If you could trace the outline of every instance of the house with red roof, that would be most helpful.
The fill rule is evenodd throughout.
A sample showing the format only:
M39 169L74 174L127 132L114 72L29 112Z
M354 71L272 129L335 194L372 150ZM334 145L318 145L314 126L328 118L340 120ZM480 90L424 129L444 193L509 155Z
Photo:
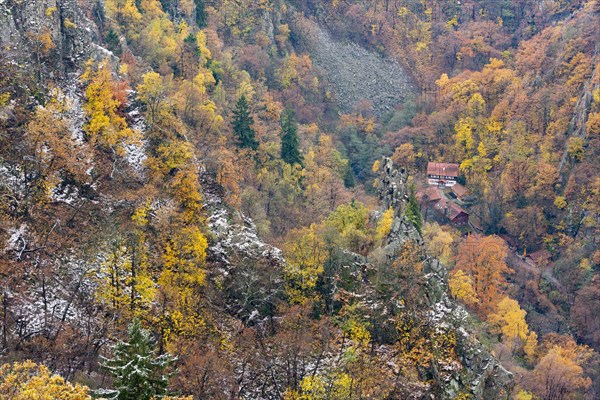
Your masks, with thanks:
M446 186L451 187L457 183L457 179L459 175L459 164L449 163L445 163L429 162L427 168L427 173L428 183L431 185L436 185L441 187Z
M443 198L441 191L437 186L429 186L425 188L420 190L416 194L417 200L421 203L426 203L433 206L436 203Z
M457 183L451 186L452 193L453 192L457 199L462 200L463 200L463 198L469 194L469 192L467 188L459 183Z
M468 225L469 213L463 209L455 203L444 198L443 198L435 204L433 208L446 219L450 221L453 225L461 226Z

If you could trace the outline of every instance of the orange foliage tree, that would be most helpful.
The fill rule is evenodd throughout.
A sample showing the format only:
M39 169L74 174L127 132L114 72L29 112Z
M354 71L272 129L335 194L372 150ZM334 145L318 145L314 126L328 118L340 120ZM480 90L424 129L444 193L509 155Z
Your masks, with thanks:
M470 235L459 245L456 263L456 269L461 270L466 274L471 277L473 290L477 293L478 301L476 307L477 311L484 315L486 315L495 310L497 304L502 298L503 289L506 285L506 280L505 275L513 271L507 267L505 259L508 252L507 246L503 239L496 236L492 236Z

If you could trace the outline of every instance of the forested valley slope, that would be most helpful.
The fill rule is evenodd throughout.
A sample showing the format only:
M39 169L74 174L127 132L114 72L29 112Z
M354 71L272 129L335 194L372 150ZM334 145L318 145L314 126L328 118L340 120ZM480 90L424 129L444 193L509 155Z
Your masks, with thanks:
M341 399L596 399L600 397L600 95L600 0L525 0L0 0L0 399Z

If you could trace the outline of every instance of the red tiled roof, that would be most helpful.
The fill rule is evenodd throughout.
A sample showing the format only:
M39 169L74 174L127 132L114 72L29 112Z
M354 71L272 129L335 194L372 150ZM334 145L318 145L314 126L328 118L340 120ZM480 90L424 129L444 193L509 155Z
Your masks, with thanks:
M451 185L451 189L459 198L463 196L468 193L468 189L462 185L458 183L457 183L452 186Z
M445 215L448 219L453 220L457 217L462 213L468 215L470 214L461 208L461 207L454 203L445 199L442 199L436 203L434 207L437 210L441 213ZM447 212L445 211L447 208Z
M458 177L458 173L459 165L451 163L443 163L429 162L427 168L427 175L447 176L452 177Z
M441 200L442 196L440 191L438 187L432 186L430 186L425 189L422 189L417 192L416 197L417 195L418 200L423 201L428 201L428 202Z
M449 203L448 217L450 220L454 220L457 217L462 213L469 215L468 213L459 206L452 202Z

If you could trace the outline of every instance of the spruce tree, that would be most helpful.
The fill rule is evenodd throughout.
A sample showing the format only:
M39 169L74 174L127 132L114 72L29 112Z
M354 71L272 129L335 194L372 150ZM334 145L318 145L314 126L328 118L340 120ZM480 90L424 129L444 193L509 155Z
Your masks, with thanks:
M160 397L166 393L168 382L170 375L166 371L176 359L167 353L158 356L154 341L149 332L141 328L140 322L136 319L128 327L128 341L118 343L113 350L115 356L111 359L103 358L102 365L114 378L114 389L103 389L96 393L101 396L116 400L149 400L155 397Z
M259 144L255 137L255 133L252 127L254 122L253 117L250 115L249 106L246 98L243 94L236 103L235 109L233 111L234 119L233 117L232 125L234 132L238 139L238 145L243 148L249 148L253 150L257 149Z
M282 132L281 133L281 158L287 163L291 165L298 164L303 166L303 159L299 149L299 139L297 133L297 123L293 111L287 108L283 113L281 119Z
M207 23L208 14L206 10L205 1L203 0L194 0L194 2L196 6L196 23L198 26L198 28L202 28L206 27Z
M412 223L420 234L422 233L422 228L423 222L418 203L416 196L416 193L414 185L411 185L409 189L409 198L408 203L406 207L405 214L408 220L412 222Z

